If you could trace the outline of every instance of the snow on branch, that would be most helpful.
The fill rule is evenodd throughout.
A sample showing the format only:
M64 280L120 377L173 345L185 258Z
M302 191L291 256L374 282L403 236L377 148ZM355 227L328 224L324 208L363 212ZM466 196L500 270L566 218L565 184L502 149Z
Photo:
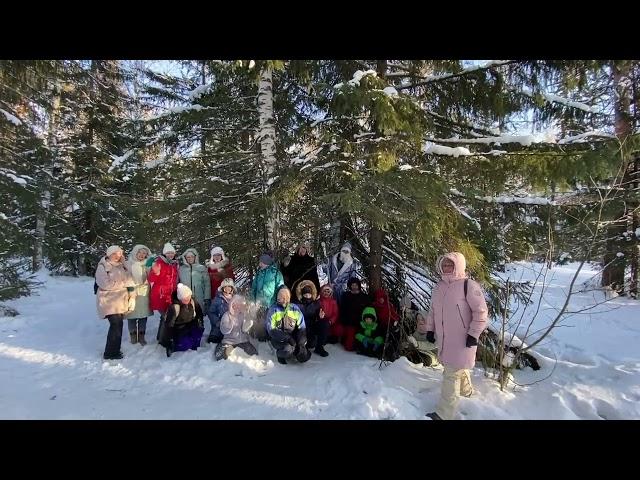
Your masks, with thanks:
M467 148L463 147L456 147L454 148L435 144L431 142L427 142L424 148L424 152L428 154L444 155L449 156L457 157L462 156L467 156L472 154Z
M507 196L505 195L492 197L490 196L482 196L474 195L475 199L491 203L514 203L532 205L556 205L555 202L543 197L527 196ZM454 188L450 188L450 193L457 196L466 197L463 193Z
M472 222L479 231L481 230L481 226L479 222L468 214L460 207L454 203L451 199L447 198L452 206L463 216Z
M5 169L0 169L0 173L4 175L10 179L15 183L19 185L23 186L27 185L27 181L21 176L18 176L13 173L16 173Z
M546 100L551 103L558 103L574 108L585 111L589 113L598 113L597 109L584 103L575 101L550 93L540 92L540 95ZM535 97L535 95L532 91L525 87L519 92L531 97Z
M412 88L429 84L430 83L456 78L462 76L475 72L488 69L492 67L507 65L516 61L514 60L492 60L479 65L466 68L457 73L450 73L434 75L429 75L419 82L412 84L404 85L397 87L400 90Z
M429 139L428 143L433 142L455 143L474 144L501 144L518 143L524 146L529 146L535 143L556 143L555 138L552 132L542 132L537 134L515 135L505 135L490 137L458 138L453 138L441 139L437 138L433 139Z
M17 126L21 125L22 121L20 120L14 115L2 109L0 109L0 113L4 114L7 120Z
M121 156L116 156L112 155L111 158L114 160L108 170L108 173L112 173L113 170L117 168L131 156L134 152L134 150L133 149L128 151Z
M617 137L612 134L606 133L601 131L597 131L593 130L595 131L590 131L586 132L573 136L563 138L558 140L558 144L567 144L577 142L585 139L589 137L615 138Z

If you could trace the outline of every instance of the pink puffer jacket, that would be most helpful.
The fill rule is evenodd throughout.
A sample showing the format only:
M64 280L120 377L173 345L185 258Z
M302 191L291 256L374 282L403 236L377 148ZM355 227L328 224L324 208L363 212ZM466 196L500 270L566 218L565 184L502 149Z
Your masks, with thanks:
M466 261L463 255L457 252L453 252L445 255L437 261L437 271L441 274L442 279L433 290L431 307L427 316L427 326L429 331L435 331L438 355L442 364L459 369L469 369L474 367L477 347L466 347L467 334L477 339L487 326L488 310L482 289L478 283L468 279L466 300L464 293L464 282L467 277L465 272L466 266ZM449 275L442 274L441 263L446 258L450 259L455 265L454 272Z

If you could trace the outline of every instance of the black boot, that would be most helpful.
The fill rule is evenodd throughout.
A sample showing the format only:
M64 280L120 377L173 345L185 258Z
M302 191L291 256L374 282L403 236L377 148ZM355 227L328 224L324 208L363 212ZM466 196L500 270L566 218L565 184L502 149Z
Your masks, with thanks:
M425 416L429 417L432 420L444 420L435 412L430 412L432 413L427 413Z
M282 364L287 364L287 362L285 358L281 357L277 357L279 363Z
M103 355L103 359L108 360L115 360L122 359L124 356L122 352L120 351L121 352L119 352L115 354L106 355L108 354Z
M318 345L314 350L314 352L322 357L326 357L329 355L322 345Z

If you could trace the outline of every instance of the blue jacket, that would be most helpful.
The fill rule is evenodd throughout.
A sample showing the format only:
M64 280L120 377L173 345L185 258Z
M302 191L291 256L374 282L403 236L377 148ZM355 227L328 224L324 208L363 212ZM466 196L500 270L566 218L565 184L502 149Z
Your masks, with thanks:
M212 325L212 328L219 331L220 322L222 317L228 310L228 303L227 299L223 296L222 292L218 292L215 298L211 303L209 308L208 315ZM211 332L214 333L219 333L217 332Z
M269 307L276 303L277 293L278 289L285 284L282 274L274 263L266 268L258 271L252 283L251 292L251 300L265 307Z

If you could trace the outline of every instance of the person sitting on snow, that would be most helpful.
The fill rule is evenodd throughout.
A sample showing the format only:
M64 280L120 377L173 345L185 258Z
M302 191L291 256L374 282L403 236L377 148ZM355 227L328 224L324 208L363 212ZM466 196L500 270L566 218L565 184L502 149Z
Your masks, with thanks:
M177 287L177 291L172 304L168 309L164 326L159 343L166 349L166 353L169 358L174 351L196 350L199 346L204 331L203 314L199 304L194 300L192 292L186 285L180 283Z
M365 307L362 313L362 318L359 324L358 332L355 336L356 353L379 358L382 352L382 347L384 340L380 333L375 307Z
M444 373L440 400L435 411L427 414L432 420L453 419L456 411L459 395L470 397L474 391L471 382L470 370L475 364L476 351L480 335L487 326L488 310L483 292L479 284L467 277L465 256L458 252L451 252L439 258L436 264L436 270L442 277L432 292L431 307L427 315L427 332L426 337L431 344L437 341L439 360L444 366Z
M320 318L320 302L317 296L317 291L313 282L309 280L304 280L298 283L296 294L297 299L296 303L302 312L307 327L308 337L307 348L314 349L314 353L324 357L328 356L328 352L323 348L327 341L329 326L328 320L324 318Z
M234 295L229 304L228 310L224 314L220 322L220 331L224 336L221 342L216 346L215 355L216 360L226 359L236 347L240 348L249 355L257 355L258 353L255 347L250 343L249 336L249 332L253 324L252 319L246 316L247 304L244 298L239 295Z
M421 363L425 366L435 366L439 364L437 358L437 346L427 338L428 329L427 324L427 312L421 311L416 314L417 326L415 332L407 338L409 342L414 348L407 353L407 358L412 362L417 364Z
M271 341L272 346L276 349L276 355L279 363L286 364L288 359L294 357L301 363L308 361L312 353L306 348L307 339L306 326L303 314L297 305L290 303L291 297L291 291L286 287L282 287L277 293L277 303L268 309L265 321L265 329Z
M225 278L219 285L217 294L210 306L208 313L208 317L211 325L211 330L206 343L220 343L223 337L223 335L220 330L220 322L222 317L228 309L229 302L230 302L236 292L236 288L233 279L229 278Z
M342 339L345 350L350 351L354 351L354 341L356 333L364 308L371 305L371 300L368 294L363 293L360 280L353 276L348 282L349 290L343 296L342 302L339 304L340 312L340 320L342 327Z

